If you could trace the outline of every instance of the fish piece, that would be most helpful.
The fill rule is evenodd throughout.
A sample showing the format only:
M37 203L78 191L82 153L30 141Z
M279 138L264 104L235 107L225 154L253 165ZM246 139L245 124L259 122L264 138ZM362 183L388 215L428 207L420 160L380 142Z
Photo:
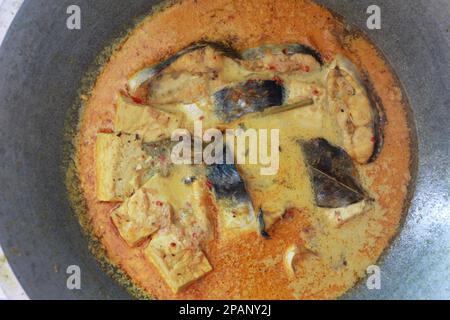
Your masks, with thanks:
M148 92L147 97L140 97L150 105L175 105L174 110L178 110L180 105L191 105L206 99L213 99L219 106L219 114L228 122L245 113L259 111L269 106L279 105L282 103L295 104L311 97L311 85L303 80L297 68L307 68L308 72L311 67L305 65L303 60L314 60L310 64L316 66L312 69L320 69L320 65L313 56L317 57L310 48L292 45L279 48L274 46L274 52L288 59L292 66L290 74L285 74L286 78L277 76L277 71L271 70L250 70L245 67L245 61L237 54L230 54L231 50L210 43L196 46L194 50L183 50L181 55L177 54L170 64L164 64L164 68L160 70L149 79L143 92ZM244 95L248 98L238 101L223 101L231 96ZM242 111L245 107L245 101L250 105L247 111ZM281 85L286 81L286 86ZM229 110L225 104L229 104ZM206 108L204 113L208 113Z
M283 105L284 99L284 87L274 80L250 80L244 83L222 89L214 94L214 100L216 115L225 122L230 122L237 119L246 114L254 112L260 112L269 107L278 106Z
M239 66L240 55L231 48L221 43L209 42L200 42L192 45L178 52L164 61L154 66L149 67L142 70L130 78L128 82L128 88L130 95L139 97L153 104L190 103L201 97L210 96L207 93L211 87L223 86L223 83L228 83L233 81L240 80L249 73ZM145 91L147 95L141 96Z
M143 142L151 142L160 141L165 139L169 139L174 131L183 126L183 118L181 114L171 113L165 110L161 110L157 108L144 105L137 104L125 97L121 96L117 101L114 125L115 125L115 131L130 134L136 134L143 138Z
M151 82L148 89L148 101L152 104L158 104L191 103L203 97L207 97L209 94L209 84L208 79L205 75L199 74L195 74L185 71L169 73L163 73Z
M298 72L307 73L321 68L323 64L323 60L320 53L314 49L308 46L300 44L282 44L280 45L265 45L255 48L245 50L242 54L244 60L242 64L248 69L256 71L266 70L284 73L293 71Z
M382 110L381 103L375 97L372 90L368 91L364 82L355 65L345 57L338 55L331 64L326 79L327 87L328 107L330 114L334 116L336 124L342 136L343 142L342 146L352 158L362 165L375 160L382 147L383 141L383 136L382 127L385 120Z
M342 149L332 145L324 139L319 138L308 141L301 141L300 143L311 178L315 195L315 199L317 207L332 208L338 208L345 207L351 204L359 202L367 198L365 193L361 186L357 175L357 171L349 155Z
M129 92L132 94L137 91L140 86L145 82L150 80L172 64L176 61L181 57L191 52L205 47L208 43L198 43L190 46L178 52L171 56L167 59L157 64L150 67L145 68L141 70L135 74L128 80L127 85Z
M240 202L251 202L247 192L245 184L241 177L235 164L234 163L234 154L226 143L222 149L222 153L215 158L222 159L222 163L213 164L207 167L207 177L213 188L216 198L221 199L231 199Z
M134 135L119 134L99 133L97 136L95 150L96 174L96 188L97 198L101 201L121 201L130 195L141 186L142 178L147 172L149 168L145 162L148 157L142 148L142 142L141 138Z
M174 293L178 293L195 281L199 279L212 270L210 263L200 248L191 245L190 241L186 240L179 228L169 228L168 229L159 231L152 239L144 250L144 256L151 262Z
M219 234L222 239L231 239L242 233L249 232L253 232L258 230L258 224L252 202L247 191L244 183L235 165L224 163L222 164L216 164L212 165L207 168L207 177L215 196L215 202L218 208L218 214ZM231 156L231 152L229 148L225 147L223 153L226 157Z
M171 104L189 104L210 97L213 93L250 79L256 79L268 80L274 78L279 79L276 75L280 72L288 72L298 74L294 79L296 85L301 82L298 76L321 68L322 62L320 54L310 47L295 44L289 45L269 45L254 49L245 52L245 56L248 60L242 58L242 56L231 48L217 43L208 42L193 45L177 53L165 61L152 67L145 69L130 80L128 87L131 96L141 99L152 105ZM254 68L254 64L269 63L269 67ZM289 91L297 92L296 88L291 87ZM296 98L289 96L290 100Z
M206 47L181 57L178 61L162 72L149 83L148 88L148 100L154 104L181 103L191 103L210 96L214 92L225 86L235 82L240 82L246 79L252 73L241 67L239 62L228 57L210 47Z
M321 55L318 51L311 47L307 45L293 43L295 44L270 44L248 49L241 53L242 58L245 60L254 60L261 59L270 54L275 55L279 55L292 56L296 54L304 54L312 56L320 65L323 65L323 60Z

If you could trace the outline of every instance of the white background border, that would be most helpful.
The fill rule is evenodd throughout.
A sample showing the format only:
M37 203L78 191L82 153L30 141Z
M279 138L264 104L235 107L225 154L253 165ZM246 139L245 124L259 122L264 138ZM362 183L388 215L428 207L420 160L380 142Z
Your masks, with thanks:
M0 300L10 299L13 300L24 300L29 299L27 295L21 286L11 269L0 246ZM0 46L13 19L23 2L23 0L0 0Z

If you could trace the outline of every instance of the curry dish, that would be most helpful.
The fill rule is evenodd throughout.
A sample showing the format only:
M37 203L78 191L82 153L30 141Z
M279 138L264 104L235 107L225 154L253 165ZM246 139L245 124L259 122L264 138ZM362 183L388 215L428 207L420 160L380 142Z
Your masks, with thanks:
M111 261L152 297L163 299L327 299L339 297L366 275L367 266L375 264L399 227L410 181L410 134L401 91L393 74L376 49L365 37L347 30L342 22L323 7L307 0L187 1L175 3L145 19L123 42L104 67L83 109L76 152L77 168L93 232L101 241ZM220 152L224 163L174 163L171 153L177 143L171 139L175 130L184 128L184 133L198 139L195 122L202 122L203 130L215 128L218 133L233 129L278 130L277 142L271 135L268 154L279 154L279 167L274 172L263 174L265 166L256 162L235 163L235 157L249 155L250 144L239 153L228 139Z

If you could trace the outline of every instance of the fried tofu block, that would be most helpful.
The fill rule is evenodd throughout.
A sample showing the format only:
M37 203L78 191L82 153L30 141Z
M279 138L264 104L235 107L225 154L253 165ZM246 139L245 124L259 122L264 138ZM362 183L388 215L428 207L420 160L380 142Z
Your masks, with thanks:
M140 244L144 240L156 232L161 228L169 225L171 220L172 208L164 194L159 193L152 185L155 185L151 178L150 181L129 198L118 208L112 212L112 220L124 240L131 246L135 246Z
M101 134L103 133L97 135L95 156L96 166L96 184L97 198L101 201L110 201L119 200L116 196L115 190L116 192L114 177L114 170L112 170L119 157L121 142L119 138L112 134Z
M124 97L120 97L116 106L115 123L115 130L118 132L122 132L130 134L136 134L142 137L144 142L154 142L170 138L173 132L177 129L182 127L182 115L161 110L148 106L136 104L132 101Z
M137 245L160 229L170 224L184 229L185 236L193 243L197 244L206 239L210 239L213 234L207 211L207 193L201 178L196 178L188 166L175 166L170 176L166 177L157 174L149 180L117 209L112 214L112 219L123 239L131 246Z
M140 187L140 179L144 171L143 164L147 157L145 153L142 149L142 141L135 136L100 133L97 136L95 153L96 169L96 184L97 196L100 201L120 201L131 194Z
M212 270L212 267L203 252L196 246L192 246L189 241L183 238L178 229L172 228L172 229L161 231L156 234L144 250L144 255L155 267L174 293L180 292L193 282L199 279Z

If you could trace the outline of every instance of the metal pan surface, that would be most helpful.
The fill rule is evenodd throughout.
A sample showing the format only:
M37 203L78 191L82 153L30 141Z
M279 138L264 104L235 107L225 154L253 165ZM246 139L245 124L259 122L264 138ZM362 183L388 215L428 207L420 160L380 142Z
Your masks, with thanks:
M75 102L82 78L100 52L135 23L135 19L147 15L158 1L144 0L123 1L117 0L77 0L84 16L82 31L68 31L66 27L67 7L71 5L71 1L28 0L23 4L10 29L0 50L0 182L0 243L18 279L31 299L131 299L129 293L105 274L89 251L87 242L69 205L61 169L64 125L68 111ZM366 10L374 1L320 0L319 2L344 17L346 21L364 31L383 53L398 76L411 106L411 121L416 126L418 147L418 171L415 189L409 210L400 232L379 263L382 273L382 290L368 290L363 280L343 298L377 299L450 298L450 257L449 158L450 140L449 117L450 95L450 4L447 0L375 1L382 13L382 30L366 30ZM71 265L79 265L82 271L82 290L68 290L66 268Z

